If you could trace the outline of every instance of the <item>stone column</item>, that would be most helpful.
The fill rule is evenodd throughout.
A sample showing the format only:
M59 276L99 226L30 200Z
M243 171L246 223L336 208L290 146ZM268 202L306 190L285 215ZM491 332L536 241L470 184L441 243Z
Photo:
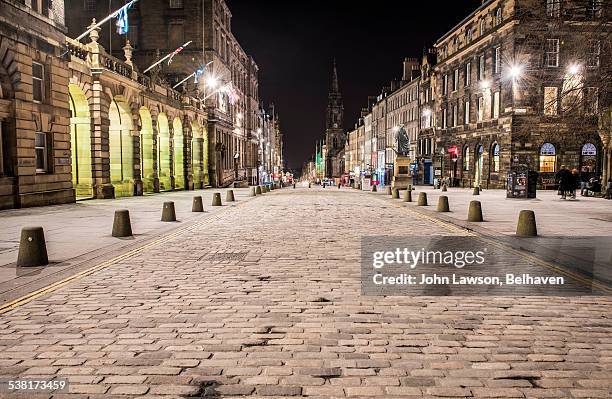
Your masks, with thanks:
M183 147L184 151L184 170L183 174L185 179L185 190L194 190L194 186L193 169L194 167L192 157L192 146L193 136L192 125L187 115L183 119L183 137L184 143Z
M133 161L134 195L137 196L142 196L143 194L142 168L141 151L140 128L140 121L138 115L138 110L131 110L137 114L132 114L132 124L135 128L130 131L130 136L132 137L133 147Z
M159 170L159 159L158 155L159 151L158 149L159 143L159 139L157 125L158 127L157 118L157 114L151 114L152 124L152 131L153 141L152 145L153 157L153 163L154 179L153 183L154 187L154 193L160 193Z
M174 190L176 186L175 182L176 180L176 174L174 158L174 130L173 125L174 117L168 117L168 123L169 145L169 155L170 161L169 159L170 175L170 184L171 190Z

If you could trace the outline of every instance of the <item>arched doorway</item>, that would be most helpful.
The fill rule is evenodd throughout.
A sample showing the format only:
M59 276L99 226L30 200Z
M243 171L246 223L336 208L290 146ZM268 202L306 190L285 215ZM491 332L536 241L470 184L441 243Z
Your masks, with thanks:
M581 178L586 181L595 176L597 172L597 147L592 143L585 143L581 149L580 170Z
M173 121L173 161L175 182L174 187L176 189L185 189L185 180L184 153L184 137L181 119L176 116Z
M193 135L192 144L192 164L193 174L194 188L199 189L203 187L202 158L203 153L202 150L203 146L202 139L202 130L197 121L193 120L191 123L192 137Z
M165 114L160 113L157 120L158 126L158 173L160 189L162 191L172 190L171 181L171 173L170 166L171 168L170 155L170 139L168 119Z
M133 168L133 139L131 135L132 125L132 120L130 110L126 103L120 100L113 100L110 105L109 114L110 125L109 128L109 149L110 167L111 183L114 187L115 197L134 196Z
M154 139L152 121L150 111L145 107L141 107L139 113L141 124L140 138L141 148L141 177L143 184L143 191L147 193L154 193L154 181L155 177L154 164Z
M72 179L77 199L93 198L92 176L91 139L91 121L88 101L79 85L69 84L70 108L71 114L70 123L70 127L72 174Z
M476 146L475 153L475 157L474 186L476 187L481 186L482 182L483 170L483 146L479 144Z

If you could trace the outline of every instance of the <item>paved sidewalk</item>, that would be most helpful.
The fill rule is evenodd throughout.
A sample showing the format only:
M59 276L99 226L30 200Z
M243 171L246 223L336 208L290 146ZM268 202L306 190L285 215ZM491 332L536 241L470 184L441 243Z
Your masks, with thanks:
M367 296L361 295L360 248L362 237L377 235L466 235L466 231L447 227L415 213L411 213L384 198L351 190L284 189L245 202L202 220L139 253L118 260L100 270L9 311L0 318L0 378L65 378L71 382L70 392L52 398L160 398L257 396L262 398L295 397L439 398L444 397L505 398L608 398L612 396L612 298L585 296L572 297L508 296L491 297ZM521 261L527 268L528 260L515 258L498 266L503 270Z
M449 188L447 192L443 192L430 186L415 186L412 201L416 202L419 192L426 192L428 196L429 209L435 210L439 196L444 195L448 196L451 212L443 215L461 221L466 221L470 201L475 200L481 201L484 221L480 226L502 234L515 234L519 210L528 209L535 211L537 221L538 233L543 236L612 236L612 201L599 198L577 196L577 200L561 200L555 191L538 191L536 199L507 199L505 190L482 190L480 195L472 196L472 189L456 188ZM387 189L379 190L378 195L385 195Z
M128 197L111 200L86 200L71 204L43 207L0 211L0 298L5 300L11 292L25 285L40 281L48 282L51 276L64 276L80 266L114 256L127 249L136 246L161 234L206 217L232 204L225 204L226 189L207 189L203 190L167 192L139 197ZM15 264L19 247L20 231L24 226L43 226L47 243L50 266L41 268L16 268ZM117 239L111 236L114 214L117 209L129 209L134 238ZM177 223L160 222L162 207L165 201L174 201L177 217ZM205 213L191 213L192 200L193 196L202 196ZM237 202L247 200L250 188L234 189ZM224 207L211 207L212 197L215 192L221 192Z

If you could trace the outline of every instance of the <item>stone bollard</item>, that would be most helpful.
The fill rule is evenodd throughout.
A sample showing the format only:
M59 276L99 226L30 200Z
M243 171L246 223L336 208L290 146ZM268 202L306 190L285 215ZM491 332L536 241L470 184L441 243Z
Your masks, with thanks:
M474 187L473 191L473 195L480 195L480 189L477 185L477 187Z
M377 192L377 186L375 185L373 185L371 191L373 192Z
M125 209L116 210L114 215L114 219L112 231L112 236L118 238L125 237L129 237L133 235L132 231L131 226L129 211Z
M163 207L161 221L166 222L175 222L176 220L176 216L174 202L164 202Z
M387 186L386 190L386 194L388 195L392 195L392 190L391 186Z
M341 189L341 184L336 185L338 186L338 189Z
M396 188L392 190L392 198L394 199L398 199L400 198L399 193L399 189Z
M203 201L201 196L194 196L192 202L192 212L204 212L203 205Z
M235 202L235 199L233 190L228 190L226 194L226 202Z
M256 195L262 195L262 188L259 184L256 188Z
M530 210L520 210L519 217L516 231L516 235L522 237L537 237L537 227L536 222L535 215L534 211Z
M446 184L443 184L442 187L441 191L443 192L447 192L447 188Z
M308 186L308 188L311 188L311 184L309 181Z
M271 192L272 189L270 185L266 185L265 188L266 188L266 192Z
M212 206L222 206L221 195L220 193L214 193L213 195L212 202Z
M256 195L256 187L251 187L250 190L249 196L251 197L255 197Z
M412 192L409 186L409 189L404 192L403 201L406 202L412 202Z
M475 200L470 202L469 206L468 215L468 221L471 222L483 222L483 218L482 214L481 203L480 201L475 201Z
M440 196L438 200L437 209L438 212L450 212L449 205L448 197L443 195L444 196Z
M17 267L30 267L43 266L49 264L45 240L43 227L24 227L21 232L17 263L16 262Z
M424 192L420 192L419 195L417 205L420 206L426 206L428 205L427 200L427 194Z
M297 184L293 183L293 189L296 189L296 185Z

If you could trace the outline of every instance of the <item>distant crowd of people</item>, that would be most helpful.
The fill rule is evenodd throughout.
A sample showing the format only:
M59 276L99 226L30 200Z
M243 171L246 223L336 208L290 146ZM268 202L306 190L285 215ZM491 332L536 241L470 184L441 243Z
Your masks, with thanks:
M576 190L580 188L581 196L598 196L603 191L604 197L607 199L612 199L612 177L609 178L606 184L605 190L602 189L602 185L597 177L592 177L587 180L581 176L577 169L569 170L564 164L555 176L559 187L558 193L561 197L561 199L568 199L566 198L576 199Z

